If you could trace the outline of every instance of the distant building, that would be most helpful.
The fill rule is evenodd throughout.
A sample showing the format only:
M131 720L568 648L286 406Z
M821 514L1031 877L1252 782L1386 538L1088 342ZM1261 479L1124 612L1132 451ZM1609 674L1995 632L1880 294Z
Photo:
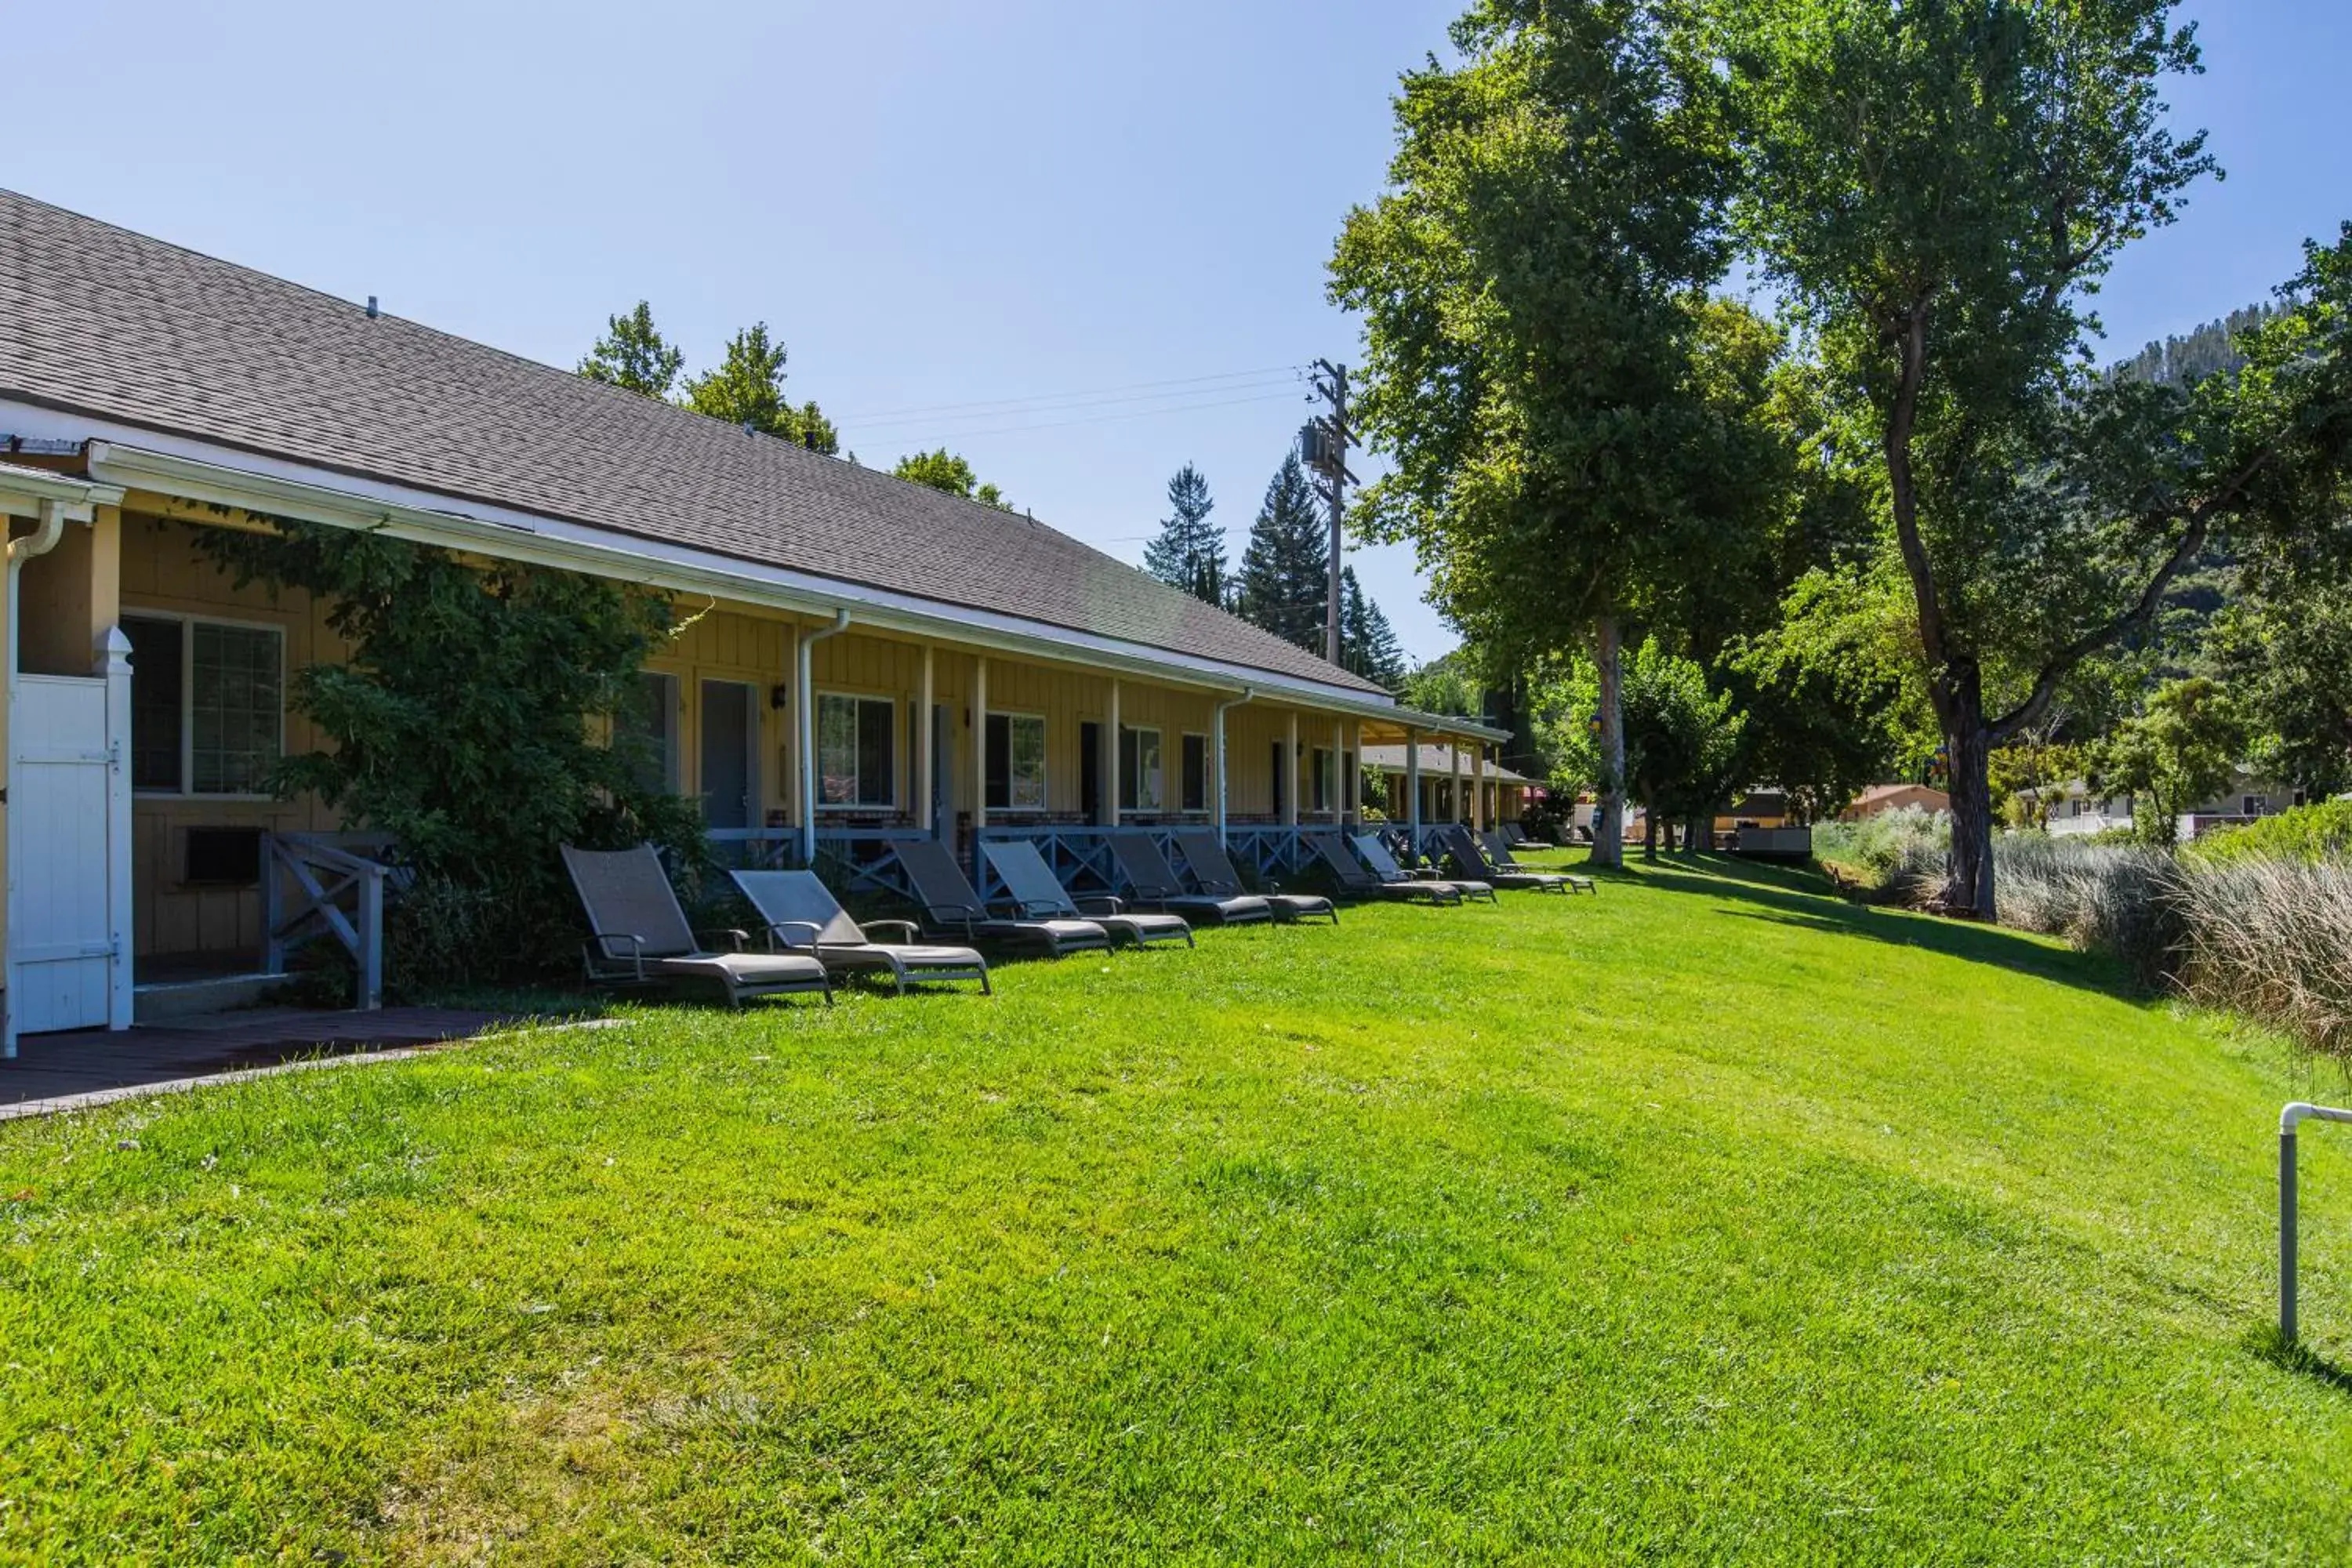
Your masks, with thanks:
M1877 784L1866 789L1855 801L1838 815L1842 822L1857 822L1897 809L1917 809L1933 815L1950 811L1948 793L1923 784L1898 782Z

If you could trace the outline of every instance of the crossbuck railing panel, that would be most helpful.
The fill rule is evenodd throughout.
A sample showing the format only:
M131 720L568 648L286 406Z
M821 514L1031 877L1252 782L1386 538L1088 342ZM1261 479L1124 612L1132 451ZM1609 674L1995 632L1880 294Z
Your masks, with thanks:
M354 837L339 843L319 835L265 834L262 840L262 890L265 973L284 974L289 949L323 931L335 939L352 958L355 969L355 1007L364 1011L382 1007L384 890L390 868L343 846L379 847L386 841Z

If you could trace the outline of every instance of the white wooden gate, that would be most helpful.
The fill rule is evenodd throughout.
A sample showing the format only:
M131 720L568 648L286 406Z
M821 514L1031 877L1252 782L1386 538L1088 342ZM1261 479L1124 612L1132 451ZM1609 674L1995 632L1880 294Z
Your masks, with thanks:
M121 648L112 649L110 675L89 679L19 675L9 727L7 983L4 1050L12 1055L17 1034L97 1026L129 1027L132 1003L129 887L128 665Z

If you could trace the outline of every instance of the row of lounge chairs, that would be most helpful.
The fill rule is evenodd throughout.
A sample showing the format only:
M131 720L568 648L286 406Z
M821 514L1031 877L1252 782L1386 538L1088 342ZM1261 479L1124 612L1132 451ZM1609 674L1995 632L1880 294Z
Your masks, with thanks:
M1114 835L1108 840L1127 895L1074 894L1055 876L1034 843L1018 839L984 841L981 852L1010 896L992 903L980 895L945 845L926 838L893 845L921 919L856 921L814 872L738 870L732 880L765 925L758 949L746 931L694 931L652 846L604 852L564 847L562 856L592 925L583 957L591 982L635 986L691 980L718 984L730 1005L770 994L815 994L830 1001L835 979L856 973L887 974L899 993L910 983L970 981L992 989L983 945L1020 946L1049 956L1177 941L1192 946L1194 925L1340 920L1336 900L1319 894L1247 889L1214 833L1186 829L1174 835L1191 886L1148 835ZM1498 834L1483 843L1458 826L1441 831L1443 851L1463 877L1402 867L1376 835L1356 835L1352 852L1337 831L1307 831L1301 837L1343 897L1406 900L1441 905L1495 900L1496 887L1568 892L1594 889L1591 879L1520 867Z

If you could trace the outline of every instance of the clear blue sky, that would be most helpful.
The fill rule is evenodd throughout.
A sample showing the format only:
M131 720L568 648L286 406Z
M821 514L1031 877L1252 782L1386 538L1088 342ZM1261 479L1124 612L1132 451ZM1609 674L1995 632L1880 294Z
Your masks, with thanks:
M661 5L172 5L86 3L45 10L9 89L0 184L164 237L554 363L572 365L611 314L644 296L695 366L713 361L730 330L763 318L791 346L790 391L820 401L867 463L944 442L1045 521L1131 559L1161 511L1166 478L1188 458L1203 468L1227 524L1243 529L1304 413L1303 388L1257 371L1355 353L1354 328L1323 301L1323 263L1346 208L1377 191L1391 139L1387 100L1398 72L1442 44L1452 0L1318 5L1213 0L1164 4ZM2352 7L2342 0L2197 0L2210 72L2173 94L2182 123L2209 127L2231 178L2199 191L2184 221L2128 256L2102 304L2117 354L2261 297L2296 268L2298 241L2352 216L2346 131ZM1365 550L1357 564L1418 658L1454 640L1419 595L1408 551ZM998 413L901 411L1035 399ZM1185 379L1153 400L1132 389Z

